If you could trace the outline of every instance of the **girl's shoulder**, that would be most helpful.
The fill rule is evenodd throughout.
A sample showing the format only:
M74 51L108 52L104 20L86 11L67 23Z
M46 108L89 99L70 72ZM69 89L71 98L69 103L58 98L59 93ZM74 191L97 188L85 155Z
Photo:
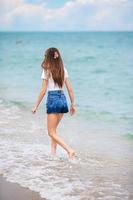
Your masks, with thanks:
M67 71L68 71L66 67L67 66L64 66L64 70Z
M65 76L67 79L68 75L68 72L65 66L64 67Z
M49 71L43 68L42 71L41 78L44 79L48 79L49 77Z

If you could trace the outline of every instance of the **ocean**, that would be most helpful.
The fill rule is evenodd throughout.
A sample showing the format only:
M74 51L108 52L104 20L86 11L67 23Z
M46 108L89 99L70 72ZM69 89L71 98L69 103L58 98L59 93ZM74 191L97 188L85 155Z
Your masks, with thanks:
M133 32L0 32L0 106L1 110L0 121L0 174L6 177L9 181L18 183L40 193L40 195L48 200L118 200L133 199L132 188L133 182L131 178L133 174L133 92ZM44 57L44 51L50 47L57 47L60 51L73 88L75 97L76 115L65 114L58 128L59 134L69 144L77 151L77 161L69 161L65 152L59 147L55 158L49 157L50 145L49 138L47 134L46 113L46 95L43 99L36 114L32 115L31 111L38 97L42 82L41 77L41 64ZM70 106L69 96L65 87L65 92L68 102Z

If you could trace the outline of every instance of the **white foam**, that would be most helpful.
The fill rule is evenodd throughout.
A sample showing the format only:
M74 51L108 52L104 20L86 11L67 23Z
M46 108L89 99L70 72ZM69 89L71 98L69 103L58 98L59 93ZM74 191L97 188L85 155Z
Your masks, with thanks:
M64 200L78 200L90 198L91 199L96 199L96 200L102 196L102 200L109 199L111 196L120 197L124 200L126 200L128 196L128 193L125 188L122 187L122 183L118 182L114 183L113 176L108 175L108 172L106 168L115 169L119 170L120 163L115 163L111 159L106 157L101 159L99 159L100 154L92 154L89 148L89 154L86 156L84 151L80 154L76 160L68 160L67 155L61 148L58 148L57 155L59 156L53 157L49 155L50 145L48 142L48 138L46 130L46 124L41 124L44 120L40 121L40 118L34 117L30 114L23 110L19 109L14 112L10 108L5 108L6 112L3 112L1 116L2 120L5 119L8 123L8 127L6 123L2 123L0 134L0 174L6 177L9 181L18 183L22 186L27 187L32 190L39 192L42 197L51 200L55 200L59 199ZM65 131L65 127L61 126L65 137L67 135ZM115 177L119 178L119 173L116 173ZM71 141L72 143L74 138L72 138ZM4 105L3 108L4 111Z

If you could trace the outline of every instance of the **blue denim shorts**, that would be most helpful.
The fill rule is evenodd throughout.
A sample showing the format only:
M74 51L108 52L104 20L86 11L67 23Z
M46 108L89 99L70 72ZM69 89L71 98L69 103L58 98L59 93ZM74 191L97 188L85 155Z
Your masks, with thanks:
M69 111L67 102L66 97L63 91L64 90L51 90L53 91L48 91L47 99L46 104L46 110L47 114L56 113L54 114L63 113L68 113Z

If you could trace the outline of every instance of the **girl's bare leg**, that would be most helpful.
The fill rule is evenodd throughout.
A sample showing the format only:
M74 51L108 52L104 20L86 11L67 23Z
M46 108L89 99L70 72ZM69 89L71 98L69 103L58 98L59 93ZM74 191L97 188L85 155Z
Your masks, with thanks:
M58 122L58 114L47 114L47 119L48 133L51 138L55 140L56 144L57 143L64 148L67 152L69 156L69 158L73 158L75 155L75 154L74 150L67 145L56 133L56 129Z
M51 155L56 155L57 143L52 137L51 140ZM63 116L63 113L61 113L57 115L58 119L58 121L57 119L56 129Z

